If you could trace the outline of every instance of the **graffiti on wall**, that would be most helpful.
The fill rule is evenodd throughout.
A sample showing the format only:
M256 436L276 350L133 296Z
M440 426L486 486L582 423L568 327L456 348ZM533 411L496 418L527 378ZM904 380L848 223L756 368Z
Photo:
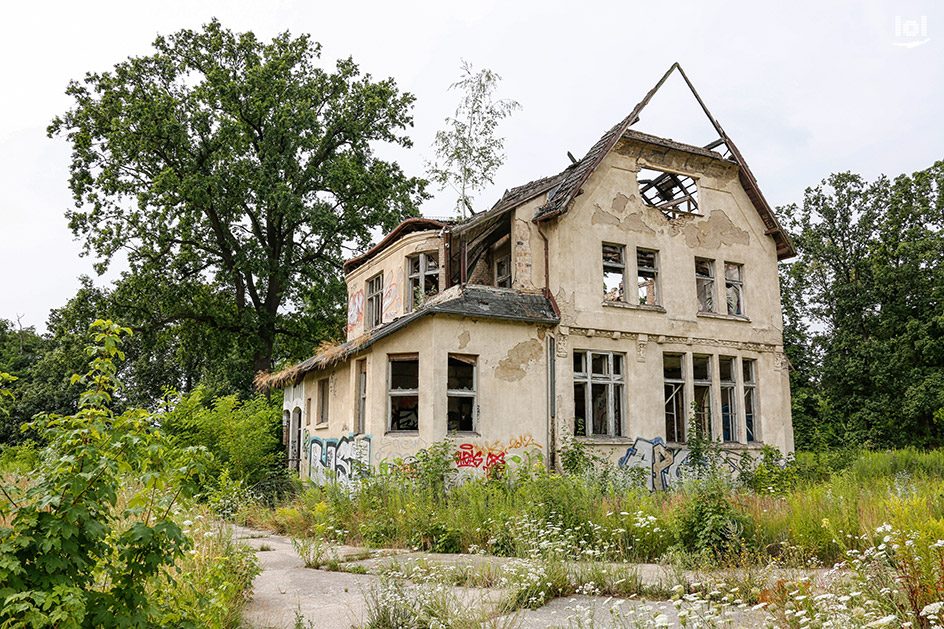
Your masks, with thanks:
M346 331L349 332L355 328L363 319L364 290L359 290L349 295L348 309L347 326Z
M500 441L478 443L472 442L458 444L454 459L458 470L479 470L487 475L491 475L503 469L510 464L530 466L544 462L540 451L528 449L533 448L543 449L530 434L521 434L510 439L506 442Z
M388 270L384 285L382 307L382 317L384 322L390 321L399 315L401 302L401 289L404 279L404 270L401 266L396 273L392 270Z
M370 441L370 436L363 436L357 437L351 436L338 439L323 439L316 437L308 439L308 476L314 481L321 484L333 477L342 482L347 482L369 469Z
M648 479L648 486L650 490L664 490L680 479L683 474L684 468L690 465L690 451L686 448L670 448L660 436L650 440L638 436L632 446L627 449L625 455L619 459L618 464L620 468L638 468L649 472ZM744 454L739 452L725 451L723 461L735 473L740 470Z

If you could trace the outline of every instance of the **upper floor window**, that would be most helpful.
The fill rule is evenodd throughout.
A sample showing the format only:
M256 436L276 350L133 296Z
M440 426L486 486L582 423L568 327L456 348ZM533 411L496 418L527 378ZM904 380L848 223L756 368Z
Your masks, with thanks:
M449 354L447 368L447 427L448 431L471 432L476 431L477 407L477 380L476 357L456 354Z
M728 262L725 262L725 288L727 307L727 313L730 315L743 315L743 290L742 265Z
M388 355L388 428L392 431L418 431L419 385L419 361L417 353L405 355Z
M366 315L365 324L367 329L371 329L378 326L382 323L383 279L383 273L380 273L367 281L366 296Z
M695 267L696 291L698 302L698 312L715 312L714 301L714 261L709 259L695 258Z
M423 302L426 297L436 294L439 290L439 273L438 254L434 252L426 252L408 257L408 288L407 311L411 311Z
M699 214L697 185L694 179L689 176L641 167L637 176L641 198L648 205L661 211L670 218L681 212Z
M625 246L603 243L602 248L604 290L604 299L608 301L626 301L624 286L626 273L625 254Z
M574 435L579 436L622 436L624 365L624 355L620 353L583 351L574 351L574 387L575 421Z
M511 288L511 262L510 255L504 255L497 258L495 264L495 286L503 288Z
M637 266L637 303L641 305L650 305L654 306L659 304L658 283L658 252L653 250L637 248L636 252Z

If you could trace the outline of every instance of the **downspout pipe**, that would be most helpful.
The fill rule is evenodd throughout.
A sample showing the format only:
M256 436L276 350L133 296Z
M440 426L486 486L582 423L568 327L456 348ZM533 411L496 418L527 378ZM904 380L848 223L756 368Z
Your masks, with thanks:
M556 454L556 386L556 340L552 334L548 339L548 379L547 384L548 396L548 466L550 471L554 471L557 467ZM550 302L556 316L559 321L561 316L559 306L550 290L549 281L549 241L542 229L541 221L535 221L538 232L544 242L544 295Z

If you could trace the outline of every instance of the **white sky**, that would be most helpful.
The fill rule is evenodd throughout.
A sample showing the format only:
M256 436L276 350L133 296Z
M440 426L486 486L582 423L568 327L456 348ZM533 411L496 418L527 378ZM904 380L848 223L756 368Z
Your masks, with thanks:
M516 99L524 107L499 129L506 138L507 159L492 190L479 195L477 207L489 207L505 189L558 171L567 164L566 150L578 157L637 103L674 60L679 61L717 119L741 149L772 206L802 201L803 190L833 172L850 170L871 178L919 170L944 157L944 127L940 119L944 97L944 4L933 2L796 2L773 4L752 2L566 1L515 2L473 1L342 2L274 0L268 2L176 0L149 2L89 0L5 4L0 22L0 244L0 316L44 331L48 310L62 305L77 291L79 274L94 275L91 259L82 257L62 214L73 203L67 186L69 153L65 139L48 140L44 130L52 118L72 105L63 92L69 80L109 68L129 56L149 54L154 36L200 26L216 15L226 27L268 39L280 32L309 33L322 44L324 61L350 56L375 78L394 77L402 89L417 95L413 150L383 154L397 159L408 174L421 175L435 133L455 107L457 95L445 90L458 76L460 57L504 76L499 95ZM710 140L693 101L681 99L680 83L674 78L649 106L634 129L696 143ZM423 206L425 215L450 216L453 196L446 191Z

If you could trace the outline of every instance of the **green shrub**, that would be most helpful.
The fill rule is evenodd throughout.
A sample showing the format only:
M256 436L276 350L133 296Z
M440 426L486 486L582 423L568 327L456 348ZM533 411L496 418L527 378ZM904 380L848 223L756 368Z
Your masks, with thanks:
M137 409L115 416L109 407L117 386L114 361L124 357L119 348L120 336L132 332L109 321L94 322L93 345L86 349L92 359L88 374L72 377L87 387L79 399L79 412L73 416L41 416L30 426L48 436L52 454L35 472L34 481L25 490L4 486L0 517L11 524L0 528L0 620L5 626L42 627L139 627L165 624L165 617L150 593L156 580L165 579L172 588L172 576L165 570L193 544L170 515L179 497L194 489L193 478L204 458L196 449L173 455L160 431L151 430L149 414ZM141 484L123 510L118 510L118 491L124 477L132 475ZM177 619L176 626L198 626L195 622Z
M795 488L798 482L799 476L797 469L791 457L784 457L780 450L770 445L764 445L760 457L756 462L746 460L740 472L739 480L742 485L757 493L783 494Z

